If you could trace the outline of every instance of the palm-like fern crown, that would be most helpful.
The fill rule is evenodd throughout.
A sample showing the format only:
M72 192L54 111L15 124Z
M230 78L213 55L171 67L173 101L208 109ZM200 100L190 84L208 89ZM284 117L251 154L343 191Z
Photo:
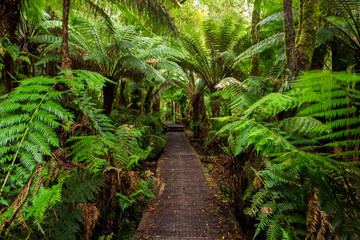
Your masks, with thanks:
M155 69L174 69L179 72L179 67L173 60L183 56L179 51L166 47L162 44L163 40L159 38L142 37L137 29L131 26L123 26L116 23L112 22L113 32L104 31L106 28L101 20L96 21L91 18L87 17L81 12L73 11L71 18L71 27L69 32L70 50L75 68L86 68L97 72L117 82L120 77L136 78L138 80L145 77L149 79L154 79L158 82L164 82L164 77ZM41 43L50 43L44 50L49 53L36 64L42 64L51 61L57 60L58 56L54 51L60 47L62 40L58 37L50 35L41 35L36 37L32 40ZM59 22L53 21L49 21L44 24L44 27L60 27Z
M181 36L182 44L185 49L188 53L182 64L187 68L198 74L199 77L205 81L207 85L213 88L220 80L228 76L230 76L233 68L234 60L234 56L231 51L237 39L239 24L235 24L235 22L229 18L225 18L220 25L216 25L215 21L210 19L203 22L203 33L184 34Z
M337 35L345 42L346 42L349 47L355 50L360 48L359 42L360 38L360 31L359 24L360 26L360 21L358 17L360 10L359 2L355 0L332 0L327 4L331 5L326 10L331 17L328 17L331 28L335 28L339 34Z

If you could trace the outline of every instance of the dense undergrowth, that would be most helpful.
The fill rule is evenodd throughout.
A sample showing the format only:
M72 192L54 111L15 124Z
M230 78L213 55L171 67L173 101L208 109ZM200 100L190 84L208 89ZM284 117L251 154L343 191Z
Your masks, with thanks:
M254 237L264 230L268 239L359 239L359 190L358 182L360 171L358 164L359 159L359 91L355 88L360 80L358 75L344 73L316 72L303 75L295 82L292 90L285 93L269 93L259 97L250 90L251 86L240 83L221 90L230 94L233 110L240 108L246 110L234 116L218 118L218 121L227 123L220 129L219 134L227 133L229 146L225 149L234 159L235 172L239 177L234 179L236 195L235 200L246 202L237 205L239 218L244 221L248 220L244 213L257 219ZM255 97L249 98L249 91Z
M360 43L360 5L356 0L308 0L194 1L117 1L38 0L24 1L2 0L0 7L0 239L128 239L135 230L142 206L151 198L155 180L152 173L140 165L160 153L165 144L160 121L172 120L191 128L191 134L196 142L203 145L209 155L227 154L228 184L221 189L232 202L246 239L359 239L360 211L359 167Z
M89 96L90 92L97 91L109 80L92 72L82 71L66 72L55 78L42 77L30 78L20 81L18 86L10 94L2 96L1 107L1 143L0 147L2 168L1 175L1 239L79 239L91 239L112 233L119 239L127 239L132 235L141 214L137 209L149 198L153 197L152 190L154 179L151 173L138 170L139 162L150 156L151 146L144 147L143 135L153 134L156 129L146 126L144 119L140 121L115 122L105 115L95 99ZM147 123L159 127L157 119L154 117Z

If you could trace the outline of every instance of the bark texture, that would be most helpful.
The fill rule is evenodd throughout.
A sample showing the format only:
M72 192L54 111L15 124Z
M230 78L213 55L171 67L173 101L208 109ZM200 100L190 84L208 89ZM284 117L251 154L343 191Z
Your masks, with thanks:
M322 45L320 46L314 50L314 52L311 63L311 70L322 70L324 67L325 62L325 57L327 53L327 47L324 45Z
M62 65L61 64L62 70L71 70L71 60L69 51L68 38L68 29L69 31L68 22L69 18L70 4L71 4L70 0L63 0L63 11L62 30L62 40L61 49L63 54Z
M285 65L286 67L289 71L289 76L288 74L289 79L292 79L296 74L297 63L295 53L295 34L293 22L292 0L283 0L284 25L285 39L285 45L286 61Z
M144 111L146 114L150 114L151 112L151 108L152 100L154 96L154 88L152 85L147 91L147 92L144 102Z
M16 34L17 26L20 21L20 12L21 0L0 0L0 38L7 37L11 43L16 43ZM4 67L1 82L2 85L5 85L6 92L10 92L12 89L12 79L11 75L14 71L14 62L10 55L11 54L6 53L3 58L4 63Z
M212 96L211 99L211 113L212 117L219 117L220 115L220 105L219 100L220 102L220 97L218 96ZM215 87L211 87L210 89L210 93L212 94L216 92L216 88Z
M298 32L296 40L296 56L298 60L297 63L297 67L299 71L305 71L310 69L312 57L313 55L316 39L317 30L319 25L320 14L319 9L319 0L300 0L299 24L298 28Z
M194 135L194 139L199 139L200 135L200 125L199 127L200 119L200 100L201 96L197 94L192 96L192 106L193 110L192 119L194 125L193 129Z
M251 29L251 35L252 45L258 44L259 40L259 36L260 28L257 26L260 20L260 6L261 0L255 0L254 2L254 6L252 14ZM251 64L250 75L253 76L259 76L261 75L259 67L260 58L260 54L256 54L252 56L251 60Z
M113 102L114 102L116 85L110 82L106 82L105 86L103 88L103 99L104 97L103 106L104 112L107 116L108 115L111 113ZM109 78L109 79L113 80L110 78Z

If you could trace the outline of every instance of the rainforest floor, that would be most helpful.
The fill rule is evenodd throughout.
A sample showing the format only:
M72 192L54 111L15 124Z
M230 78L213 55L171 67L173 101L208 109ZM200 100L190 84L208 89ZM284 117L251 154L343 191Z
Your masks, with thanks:
M228 200L218 186L217 181L224 185L226 184L220 180L225 178L217 176L216 181L211 177L208 172L215 174L216 169L222 169L222 167L204 167L200 160L199 156L191 146L186 136L183 132L169 132L167 135L167 145L158 162L156 175L159 183L155 191L156 198L150 200L135 234L135 239L242 239L232 209L229 205Z

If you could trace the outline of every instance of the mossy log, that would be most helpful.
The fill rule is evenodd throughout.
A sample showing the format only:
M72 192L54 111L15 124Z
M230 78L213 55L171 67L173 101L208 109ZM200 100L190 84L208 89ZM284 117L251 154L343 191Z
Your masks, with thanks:
M150 153L150 157L153 158L157 157L161 154L164 149L166 145L166 141L164 138L154 135L149 135L144 138L145 145L147 148L149 145L152 149Z

